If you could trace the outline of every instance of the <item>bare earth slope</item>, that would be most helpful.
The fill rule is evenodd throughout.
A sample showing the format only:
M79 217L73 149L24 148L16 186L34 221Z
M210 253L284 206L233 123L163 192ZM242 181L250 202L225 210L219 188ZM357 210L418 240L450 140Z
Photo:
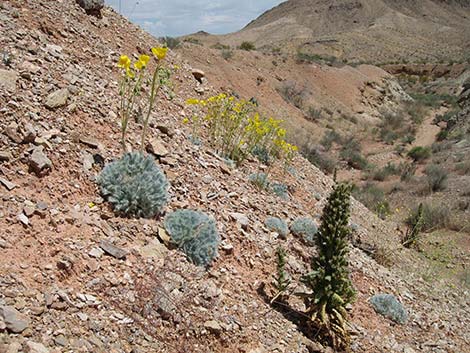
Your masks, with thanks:
M283 52L299 50L324 55L329 55L350 61L385 62L415 62L419 61L434 62L451 58L455 61L467 59L470 46L470 7L468 2L428 0L398 1L393 0L289 0L263 14L240 31L224 36L215 36L210 40L232 45L238 45L244 41L251 41L258 47L280 48Z
M117 217L100 197L95 182L103 163L120 157L119 128L115 112L118 102L116 61L121 53L140 53L159 43L106 7L101 20L88 16L72 1L11 0L0 3L0 45L3 57L0 63L0 282L0 352L17 353L102 352L125 353L182 352L329 352L310 337L305 336L292 320L271 308L257 292L261 282L269 282L274 271L274 252L280 244L289 252L287 269L295 279L309 270L309 260L314 250L290 236L284 241L262 225L270 214L290 220L303 215L318 217L332 185L332 180L299 156L292 162L296 173L284 175L281 168L274 168L272 178L289 185L290 199L285 201L246 182L248 175L258 170L258 163L250 161L238 169L230 169L204 142L201 148L188 142L190 131L180 121L189 114L183 101L202 92L204 97L217 92L208 81L201 86L192 76L189 63L173 52L169 53L168 64L180 66L173 74L176 98L162 94L152 119L150 137L158 139L168 151L157 159L171 182L171 201L166 211L185 207L204 210L215 217L223 240L218 259L209 271L193 266L180 251L168 249L161 240L162 219L140 220ZM354 333L353 348L355 352L464 352L470 343L468 292L439 285L429 285L412 271L424 266L399 246L399 235L393 225L380 220L354 200L352 220L357 226L356 238L366 243L378 243L393 249L397 264L391 270L381 266L356 247L351 250L352 277L359 294L351 312L351 327ZM393 293L405 304L410 316L407 326L399 326L375 313L367 301L370 295L381 292ZM40 177L30 169L36 165L31 161L40 149L51 161L45 161L50 170ZM45 105L48 95L59 90L66 97L56 108L48 109ZM138 149L139 126L132 122L127 143ZM234 213L244 214L249 220L242 226ZM303 310L301 303L293 303L299 310Z

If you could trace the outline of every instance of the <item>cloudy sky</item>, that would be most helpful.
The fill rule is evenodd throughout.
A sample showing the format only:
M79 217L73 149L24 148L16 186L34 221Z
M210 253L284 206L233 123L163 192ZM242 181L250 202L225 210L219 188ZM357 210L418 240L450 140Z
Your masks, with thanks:
M156 36L177 36L196 32L202 30L215 34L223 34L239 30L265 11L284 1L281 0L142 0L138 1L132 0L106 0L107 4L118 10L121 5L121 13L132 21Z

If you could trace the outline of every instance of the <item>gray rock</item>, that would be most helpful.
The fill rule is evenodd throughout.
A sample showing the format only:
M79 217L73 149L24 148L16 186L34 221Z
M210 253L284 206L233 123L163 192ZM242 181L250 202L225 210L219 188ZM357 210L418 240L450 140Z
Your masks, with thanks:
M209 331L215 334L220 334L223 330L223 329L220 323L214 320L209 320L211 321L206 321L204 324L204 328L205 328Z
M9 91L14 91L16 88L16 84L18 77L18 73L14 71L0 69L0 87L1 87Z
M206 77L204 71L197 69L193 69L192 72L193 77L198 81L201 83L202 83L202 78Z
M0 161L8 161L12 159L13 158L12 154L8 151L0 151Z
M29 164L32 170L39 176L43 175L44 174L52 169L52 163L51 161L43 151L43 147L42 146L34 149L30 157L30 159Z
M16 310L14 307L8 306L0 306L0 316L3 320L8 330L13 333L19 333L23 332L27 328L28 328L30 323L29 319Z
M128 252L114 245L108 241L103 239L102 241L101 239L100 245L101 249L106 253L118 259L124 259Z
M246 230L247 229L249 225L249 221L248 217L244 214L240 213L230 213L230 217L238 223L242 228Z
M64 88L53 92L53 93L49 94L45 102L45 106L50 109L55 109L63 106L66 105L69 94L68 88Z
M96 139L92 137L86 136L81 136L79 139L80 142L90 147L98 149L103 149L103 147L101 143Z
M49 351L43 344L31 341L27 341L26 344L26 352L31 353L49 353Z
M14 189L17 185L3 178L0 178L0 184L2 184L10 191Z
M166 246L157 240L156 239L152 239L147 245L139 249L140 254L144 257L147 258L161 259L165 258L165 257L168 252L168 250Z

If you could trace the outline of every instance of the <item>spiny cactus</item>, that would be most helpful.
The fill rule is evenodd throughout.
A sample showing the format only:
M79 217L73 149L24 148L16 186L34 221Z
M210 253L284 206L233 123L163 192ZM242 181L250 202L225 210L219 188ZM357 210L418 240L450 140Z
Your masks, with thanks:
M164 226L173 241L189 258L195 265L208 266L217 255L217 250L220 239L216 226L215 220L202 212L184 209L178 210L167 215L164 220Z
M289 232L287 224L285 221L279 218L275 217L269 217L265 220L265 224L267 228L271 231L277 232L281 237L285 238Z
M288 287L290 283L290 280L287 275L285 270L286 260L286 251L281 247L279 247L276 252L277 268L277 275L273 277L275 282L274 284L277 292L273 298L272 297L271 303L278 301L283 302L287 301L287 297L285 294L285 292Z
M168 182L164 174L151 156L145 156L139 152L127 153L120 159L107 165L97 179L102 194L113 206L115 210L128 216L151 218L159 213L167 203L168 199Z
M298 237L308 245L314 245L314 238L318 231L318 228L313 219L309 217L299 217L292 222L290 226L290 230L294 235Z
M347 241L350 231L348 224L350 215L350 186L345 184L337 184L328 198L327 204L324 208L319 231L315 241L318 251L318 255L312 258L311 266L313 271L302 278L302 281L313 293L303 295L307 309L307 313L313 324L317 327L324 338L337 350L348 349L350 340L346 325L347 316L346 305L352 301L355 295L349 276L347 255L348 249Z

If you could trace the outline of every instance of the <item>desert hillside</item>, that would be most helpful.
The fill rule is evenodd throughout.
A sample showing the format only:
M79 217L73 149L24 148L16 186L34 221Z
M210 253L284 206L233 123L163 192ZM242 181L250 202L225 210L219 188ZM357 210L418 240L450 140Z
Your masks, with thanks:
M349 62L387 63L394 62L434 62L447 61L450 57L454 61L465 61L469 59L470 15L469 2L461 1L419 0L407 1L385 0L349 0L345 1L313 0L289 0L266 12L239 31L225 36L214 36L202 35L196 36L209 43L219 42L226 45L237 46L244 42L252 42L258 48L286 52L299 51L306 54L330 57Z
M261 110L287 120L288 135L295 140L295 125L305 120L303 111L273 91L292 74L297 81L306 76L298 68L283 72L267 57L272 66L257 70L258 54L237 51L233 58L248 66L226 65L218 50L191 44L180 50L169 50L163 62L172 82L159 92L150 120L147 140L141 146L142 114L136 109L129 122L125 143L133 150L145 149L168 179L168 202L159 216L147 218L127 217L115 212L97 185L104 166L122 157L119 105L121 54L127 54L132 62L164 44L108 8L87 12L73 0L9 0L0 2L0 280L0 353L110 352L117 353L246 352L330 352L334 351L302 326L303 301L293 299L287 311L271 305L260 289L271 287L276 268L276 251L280 246L286 250L286 270L294 283L310 270L311 259L318 251L301 237L276 231L266 225L267 217L277 217L289 224L299 217L310 217L318 224L334 180L297 153L287 169L280 163L268 166L251 156L238 166L216 154L209 141L209 134L203 129L197 142L192 127L186 123L200 108L187 105L187 99L205 100L222 92L248 99L255 96ZM397 223L382 219L352 198L349 266L357 300L348 308L353 352L424 352L464 352L469 345L470 308L468 288L449 281L425 281L429 261L401 245L403 231L397 228ZM341 112L356 113L372 122L378 120L378 108L396 109L407 96L395 78L380 68L368 65L338 68L305 65L308 75L320 77L322 83L306 95L310 104L335 102L334 117L341 122ZM165 216L180 209L200 210L212 217L220 238L217 257L208 268L197 266L171 242L164 223ZM399 324L377 313L369 301L372 296L383 293L395 295L407 312L406 323ZM249 181L251 175L264 171L272 182L282 186L282 196ZM149 67L153 68L164 59L150 58ZM394 260L386 264L378 260L391 254ZM286 71L294 64L293 59L286 59ZM149 86L145 83L139 93L148 94ZM341 84L342 77L348 77L347 87Z

